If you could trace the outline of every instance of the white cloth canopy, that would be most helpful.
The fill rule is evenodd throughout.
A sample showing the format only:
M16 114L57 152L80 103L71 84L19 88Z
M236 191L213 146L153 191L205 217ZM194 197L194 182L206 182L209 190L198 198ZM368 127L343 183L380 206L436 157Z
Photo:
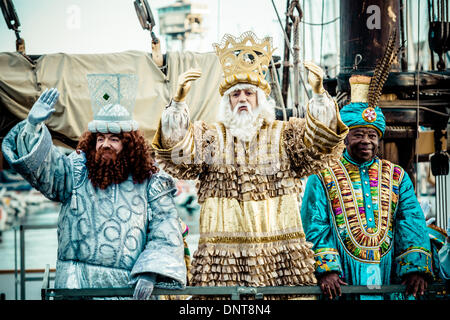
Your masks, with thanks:
M20 119L25 119L29 111L42 92L47 88L56 87L61 94L55 107L56 111L46 123L50 129L60 133L72 140L76 141L87 128L87 124L93 117L86 75L92 73L132 73L138 76L138 91L133 115L145 137L151 141L158 126L161 114L175 92L179 75L190 68L200 68L203 73L201 78L194 82L187 99L192 119L214 122L220 99L218 87L222 77L222 69L218 59L214 53L174 52L167 53L167 63L168 67L167 76L159 70L151 58L150 53L138 51L127 51L119 53L97 54L66 54L62 53L43 55L36 60L34 65L19 53L13 52L0 53L0 109L4 107Z

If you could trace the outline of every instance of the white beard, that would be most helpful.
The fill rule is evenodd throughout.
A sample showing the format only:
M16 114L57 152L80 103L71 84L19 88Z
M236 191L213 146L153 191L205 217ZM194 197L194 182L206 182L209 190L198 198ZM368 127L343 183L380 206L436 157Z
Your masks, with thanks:
M225 126L230 132L233 136L245 142L249 142L256 135L262 124L264 118L260 117L259 109L252 110L251 105L246 103L238 103L235 107L232 112L228 107L229 112L226 112L224 121L223 122ZM239 108L246 105L248 111L244 111L238 112Z
M255 137L258 131L261 127L264 120L265 119L270 122L275 119L274 104L266 98L264 92L259 88L253 85L245 84L238 84L226 91L222 98L217 119L220 122L222 122L231 134L233 136L245 142L249 142L254 137ZM237 88L242 89L252 88L258 93L258 106L253 110L249 104L237 104L233 110L231 110L231 106L229 100L229 93ZM239 107L246 105L248 111L243 111L238 114Z

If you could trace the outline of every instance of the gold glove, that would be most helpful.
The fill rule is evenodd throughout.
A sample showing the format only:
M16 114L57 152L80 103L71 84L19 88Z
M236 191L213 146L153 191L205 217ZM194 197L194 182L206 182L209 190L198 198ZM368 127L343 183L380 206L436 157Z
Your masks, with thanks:
M202 73L200 69L189 69L189 70L180 75L178 79L178 84L176 93L174 97L173 96L173 100L177 102L181 102L184 101L191 87L193 81L197 80L201 75Z
M308 81L311 86L314 93L318 94L322 94L325 90L323 86L323 73L324 75L322 68L321 68L312 62L308 61L309 62L304 62L304 65L307 70L311 72L308 73Z

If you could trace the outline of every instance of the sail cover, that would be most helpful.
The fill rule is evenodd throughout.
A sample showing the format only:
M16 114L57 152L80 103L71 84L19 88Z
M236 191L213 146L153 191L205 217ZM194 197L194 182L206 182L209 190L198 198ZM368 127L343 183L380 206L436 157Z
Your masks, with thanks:
M33 64L20 54L15 52L8 52L0 53L0 109L4 107L19 119L25 119L32 105L46 88L56 87L61 94L55 107L56 111L46 123L49 129L60 133L72 140L77 141L82 133L87 130L87 125L93 118L93 114L86 75L94 73L129 73L138 75L138 91L133 115L145 137L151 141L158 126L161 114L175 92L179 75L190 68L200 68L203 73L201 78L194 82L186 101L189 107L192 120L202 120L214 123L220 99L218 88L222 77L222 68L215 53L173 52L167 53L167 76L156 66L148 52L134 51L126 51L118 53L94 54L68 54L62 53L41 55Z

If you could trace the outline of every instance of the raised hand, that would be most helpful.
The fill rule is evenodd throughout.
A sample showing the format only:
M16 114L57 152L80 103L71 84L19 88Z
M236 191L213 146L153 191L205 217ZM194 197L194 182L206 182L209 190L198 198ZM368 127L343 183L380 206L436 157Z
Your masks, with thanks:
M58 99L59 95L58 89L54 88L49 89L51 90L46 89L41 95L37 101L35 102L28 115L28 120L31 124L36 125L48 119L55 110L54 107Z
M202 73L200 69L189 69L189 70L180 75L178 79L178 85L176 93L173 99L173 100L177 102L181 102L184 101L191 87L193 81L197 80L201 75Z
M322 94L325 90L323 87L323 73L324 75L322 68L321 68L312 62L308 61L306 61L303 63L305 67L309 72L308 75L308 81L311 86L314 93L318 94Z

